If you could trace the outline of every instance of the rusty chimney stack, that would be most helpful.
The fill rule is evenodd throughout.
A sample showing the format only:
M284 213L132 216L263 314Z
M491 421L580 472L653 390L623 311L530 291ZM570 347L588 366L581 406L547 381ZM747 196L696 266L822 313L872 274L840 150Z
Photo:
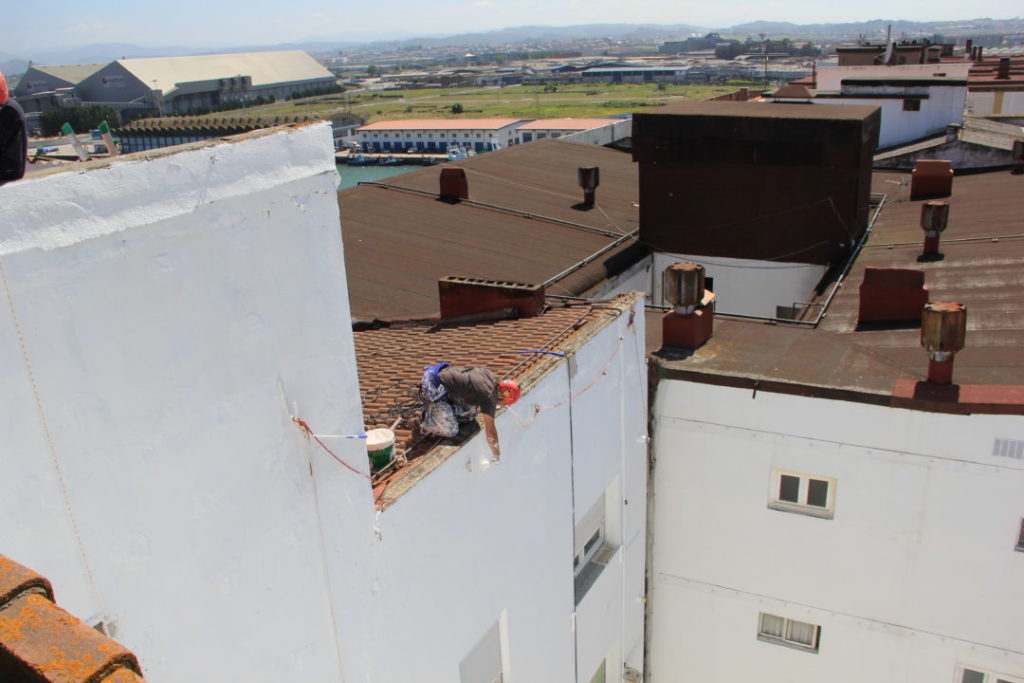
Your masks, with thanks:
M468 183L464 169L456 167L441 168L440 181L440 199L453 203L456 203L463 199L468 199Z
M1013 146L1011 152L1011 162L1013 167L1012 174L1019 174L1024 173L1024 140L1018 139L1013 141Z
M973 39L967 39L964 52L965 58L971 58L973 55Z
M981 62L983 59L983 46L977 46L976 49L976 61Z
M712 335L714 311L714 294L705 288L705 280L704 267L700 264L684 262L673 264L667 268L663 276L663 293L666 300L672 304L673 310L663 316L663 346L692 349L696 349L707 341Z
M1010 78L1010 70L1011 62L1010 57L1002 57L998 64L996 78L1007 80Z
M922 204L921 221L921 226L925 233L924 246L922 256L926 258L936 258L940 256L939 247L940 235L947 227L949 211L949 203L942 201L927 201Z
M925 305L922 313L921 330L921 343L929 355L928 381L937 384L952 384L953 362L955 353L963 349L965 345L967 308L961 304L952 302L933 302Z
M584 191L584 197L583 204L585 208L592 208L595 204L595 196L596 188L599 184L599 167L580 167L578 170L578 181L579 185Z

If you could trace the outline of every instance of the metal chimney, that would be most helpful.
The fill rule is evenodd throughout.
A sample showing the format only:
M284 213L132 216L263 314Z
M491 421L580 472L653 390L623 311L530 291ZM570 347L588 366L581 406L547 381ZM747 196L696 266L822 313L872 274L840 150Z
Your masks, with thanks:
M924 305L921 322L921 343L929 355L928 382L940 384L952 384L953 362L955 353L963 349L965 345L967 308L961 304L952 302L935 302Z
M673 305L673 310L666 313L662 319L662 343L664 347L696 349L702 345L712 336L715 305L713 292L705 289L704 267L697 263L675 263L666 270L663 277L663 291L665 299Z
M592 208L595 204L595 194L596 188L599 184L599 167L578 167L578 181L579 185L584 191L584 196L583 205L587 208Z
M939 248L940 234L946 229L948 221L949 207L948 203L943 201L927 201L922 204L921 221L921 226L925 233L923 256L927 258L934 258L940 255Z
M663 288L664 298L672 305L675 312L681 314L688 314L693 312L697 306L701 304L704 296L705 286L705 271L702 265L694 263L684 262L671 265L663 273Z

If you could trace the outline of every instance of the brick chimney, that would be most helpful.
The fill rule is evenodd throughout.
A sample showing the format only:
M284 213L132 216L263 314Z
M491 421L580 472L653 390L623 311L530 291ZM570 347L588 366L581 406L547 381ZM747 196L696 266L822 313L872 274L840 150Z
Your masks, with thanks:
M505 281L492 280L455 276L448 276L438 281L441 320L448 320L491 313L507 312L521 318L538 316L545 305L545 288L541 285L535 285Z
M441 199L452 203L456 203L463 199L468 199L468 183L464 169L456 167L441 168L440 179L440 189L439 194Z
M963 349L965 345L967 308L961 304L952 302L935 302L925 305L922 314L921 343L929 355L928 381L937 384L952 384L953 362L955 353Z
M701 346L712 336L714 312L714 293L705 288L704 268L700 264L684 262L674 264L667 268L663 277L663 291L665 299L672 303L674 309L663 316L663 346L676 348L695 349Z
M964 52L965 58L971 58L973 55L973 39L967 39Z
M858 323L917 321L921 319L922 307L928 303L929 291L925 283L925 273L919 270L896 268L867 267L859 291Z
M1010 79L1010 71L1011 61L1010 57L1002 57L998 64L996 78L1006 80Z
M948 221L949 207L948 203L943 201L927 201L922 204L921 219L921 226L925 234L922 257L927 258L935 259L941 255L939 251L940 234L946 229Z

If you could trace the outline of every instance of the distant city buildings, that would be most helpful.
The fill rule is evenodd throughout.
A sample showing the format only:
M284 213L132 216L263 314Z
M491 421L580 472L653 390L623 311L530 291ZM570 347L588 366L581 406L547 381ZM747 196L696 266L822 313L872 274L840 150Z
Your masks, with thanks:
M325 92L337 86L335 76L302 50L270 52L232 53L155 58L117 60L104 65L91 64L49 67L31 66L13 94L28 112L38 112L66 106L100 104L112 107L125 119L204 111L232 102L240 104L271 101L305 93Z

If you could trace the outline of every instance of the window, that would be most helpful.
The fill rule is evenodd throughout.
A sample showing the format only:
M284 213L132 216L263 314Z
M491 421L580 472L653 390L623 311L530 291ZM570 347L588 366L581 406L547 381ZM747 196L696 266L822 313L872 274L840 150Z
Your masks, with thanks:
M980 669L964 667L960 670L959 676L955 680L959 683L1024 683L1024 678L999 674Z
M607 502L618 500L617 488L614 484L609 491L602 493L576 525L574 532L574 553L573 564L575 597L577 606L615 553L618 544L613 540L617 534L614 523L609 528L606 506Z
M902 107L904 111L920 111L921 104L920 100L914 99L904 99L903 102L903 107Z
M1022 518L1020 524L1017 542L1015 550L1019 551L1024 552L1024 518Z
M767 613L760 613L758 639L763 641L781 644L809 651L818 652L820 637L820 626Z
M580 521L575 530L575 541L574 574L578 576L590 560L596 555L604 540L604 495L592 506Z
M804 514L829 519L833 518L836 486L836 479L781 470L773 470L771 478L771 490L768 508Z

